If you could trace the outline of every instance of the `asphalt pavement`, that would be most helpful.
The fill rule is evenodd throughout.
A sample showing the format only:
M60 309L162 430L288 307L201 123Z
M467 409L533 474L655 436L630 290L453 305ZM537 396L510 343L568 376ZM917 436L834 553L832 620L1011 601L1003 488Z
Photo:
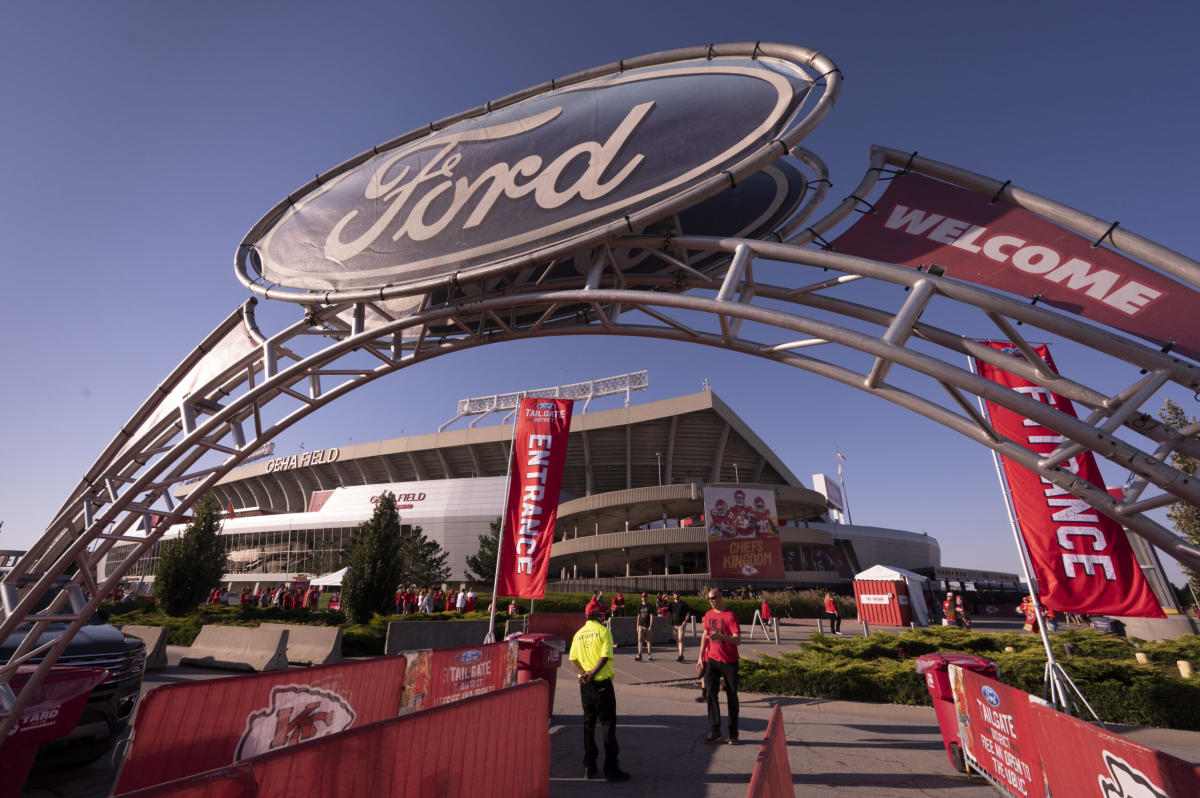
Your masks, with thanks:
M653 661L635 661L632 647L618 648L614 661L621 765L633 778L620 785L583 779L581 715L577 684L569 664L560 669L550 729L551 747L550 796L576 797L601 794L661 798L697 798L712 796L745 796L773 705L781 706L792 780L797 795L881 796L982 796L998 794L984 779L956 773L948 762L933 710L928 708L741 693L740 745L704 744L707 726L705 705L694 701L699 694L695 671L695 643L689 640L686 662L677 663L675 647L656 649ZM103 761L74 771L34 774L21 795L31 798L99 798L108 794L116 772L111 762ZM1121 727L1112 729L1140 742L1193 762L1200 762L1200 733ZM787 620L780 624L780 644L744 629L743 656L783 653L816 631L815 620ZM173 681L224 677L226 672L177 666L183 648L169 647L169 669L147 674L144 690ZM847 634L864 634L860 625L847 622L842 627Z

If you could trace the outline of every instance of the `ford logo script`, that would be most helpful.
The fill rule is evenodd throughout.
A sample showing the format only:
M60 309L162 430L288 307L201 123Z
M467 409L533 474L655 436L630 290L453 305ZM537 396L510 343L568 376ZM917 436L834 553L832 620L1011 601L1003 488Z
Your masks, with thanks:
M782 155L821 117L831 102L836 68L817 53L784 45L722 45L700 58L695 49L638 58L636 69L619 65L568 78L498 103L381 146L321 176L270 213L247 235L238 263L249 250L249 266L259 274L254 279L301 291L354 290L424 282L486 266L546 262L615 236L638 230L737 184ZM814 109L806 100L822 76L824 93ZM809 61L802 67L782 55ZM812 72L814 60L827 74Z
M994 689L989 686L983 686L981 691L985 701L990 705L994 707L998 707L1000 703L1000 698Z
M459 653L456 658L459 663L465 665L469 665L480 661L483 657L482 651L477 649L473 649Z

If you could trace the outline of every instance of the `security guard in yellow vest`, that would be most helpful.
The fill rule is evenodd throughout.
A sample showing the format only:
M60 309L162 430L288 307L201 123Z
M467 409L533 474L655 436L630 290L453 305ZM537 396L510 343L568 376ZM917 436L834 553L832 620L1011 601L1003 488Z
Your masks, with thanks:
M578 676L583 714L584 756L585 778L598 779L597 764L599 752L595 739L595 728L598 720L602 726L605 752L604 775L609 782L629 781L630 775L619 768L618 761L619 748L616 737L616 708L612 662L614 646L611 632L604 623L606 611L602 606L593 606L583 627L575 633L568 656Z

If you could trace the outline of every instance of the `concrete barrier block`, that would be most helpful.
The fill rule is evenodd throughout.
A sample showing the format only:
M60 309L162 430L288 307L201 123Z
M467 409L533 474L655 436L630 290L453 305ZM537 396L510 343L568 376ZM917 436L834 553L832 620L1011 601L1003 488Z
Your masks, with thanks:
M204 667L260 672L287 669L288 663L286 651L289 633L282 625L269 624L258 627L250 627L215 625L205 625L191 646L180 660L180 665L196 665Z
M342 631L340 627L291 624L268 624L272 626L278 626L288 631L286 650L287 662L292 665L311 665L334 664L342 661Z
M385 654L390 656L405 651L424 649L476 646L482 644L488 631L489 624L487 620L468 620L464 621L408 621L390 622L388 626L385 647ZM505 626L503 619L497 618L496 631L497 639L502 639Z
M146 670L161 670L167 668L167 634L168 630L164 627L136 625L126 625L119 627L124 634L140 638L146 643Z

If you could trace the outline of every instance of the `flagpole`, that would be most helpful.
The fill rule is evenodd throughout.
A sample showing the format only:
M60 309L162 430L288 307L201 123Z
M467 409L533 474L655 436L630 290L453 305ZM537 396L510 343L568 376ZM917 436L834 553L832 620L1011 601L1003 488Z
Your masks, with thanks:
M839 460L838 469L839 477L845 508L846 521L848 525L852 525L852 519L847 490L845 484L842 464L846 459L838 447L835 447L835 451Z
M497 608L497 592L502 555L511 485L511 474L515 452L515 439L518 423L520 419L520 404L526 393L522 392L517 397L517 410L514 416L507 471L503 507L500 526L497 538L496 561L489 613L489 622L488 631L483 642L486 644L495 642L495 626L494 621Z

